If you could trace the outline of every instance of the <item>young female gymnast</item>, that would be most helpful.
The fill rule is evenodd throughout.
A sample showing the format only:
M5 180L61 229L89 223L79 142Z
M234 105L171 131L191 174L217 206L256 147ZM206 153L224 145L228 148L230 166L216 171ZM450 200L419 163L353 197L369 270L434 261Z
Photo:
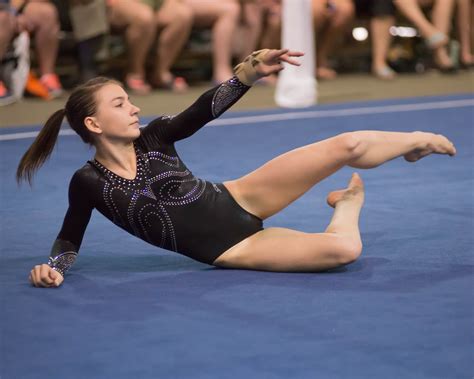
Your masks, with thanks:
M175 149L175 142L190 136L206 124L220 115L240 98L258 78L278 72L283 68L281 62L298 65L294 58L303 54L286 50L263 50L254 53L236 68L234 77L205 93L188 109L174 117L159 117L140 130L138 116L139 108L133 105L119 83L105 78L94 79L79 87L70 96L65 107L52 115L22 159L17 170L17 181L27 179L31 182L34 173L49 156L54 146L64 116L83 141L95 146L95 156L73 175L69 188L69 206L61 229L53 245L48 264L36 265L31 272L28 280L36 287L57 287L62 283L64 275L76 259L91 213L94 208L121 228L154 245L183 254L199 261L219 267L276 271L298 271L313 272L326 270L353 262L361 255L362 244L358 226L359 215L364 199L363 182L357 174L353 175L347 189L331 192L326 200L335 210L331 221L324 233L307 233L281 228L262 228L262 221L280 211L319 182L344 166L368 169L400 156L412 162L432 153L455 155L455 146L444 136L420 132L405 133L374 131L359 131L346 133L293 150L276 158L241 178L221 183L211 183L194 176L180 159Z

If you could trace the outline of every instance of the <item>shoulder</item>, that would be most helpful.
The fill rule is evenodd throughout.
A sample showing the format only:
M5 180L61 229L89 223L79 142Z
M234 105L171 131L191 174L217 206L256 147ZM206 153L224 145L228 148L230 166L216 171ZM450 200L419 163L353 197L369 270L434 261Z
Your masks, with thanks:
M167 142L165 137L166 133L166 129L170 122L175 116L170 116L164 115L156 118L151 121L145 126L140 129L140 136L137 141L144 145L145 150L151 149L156 146Z
M96 170L91 163L87 163L77 170L75 172L72 176L70 183L70 187L77 187L81 189L84 189L97 182L99 178L99 174L97 170Z

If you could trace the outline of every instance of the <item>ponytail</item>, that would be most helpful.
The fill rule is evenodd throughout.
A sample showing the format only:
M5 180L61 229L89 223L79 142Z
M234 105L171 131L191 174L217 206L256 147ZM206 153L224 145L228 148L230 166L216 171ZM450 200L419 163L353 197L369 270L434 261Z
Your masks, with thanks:
M65 113L65 109L61 109L52 114L47 121L32 144L23 156L17 168L16 177L17 183L20 184L22 180L27 180L31 186L34 174L44 163L49 157L55 145Z

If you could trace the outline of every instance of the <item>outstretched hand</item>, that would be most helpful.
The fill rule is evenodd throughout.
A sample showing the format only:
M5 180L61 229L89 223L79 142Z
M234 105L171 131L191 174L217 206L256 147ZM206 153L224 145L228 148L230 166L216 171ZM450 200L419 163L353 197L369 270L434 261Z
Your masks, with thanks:
M282 61L295 66L299 66L302 64L297 60L291 58L296 57L300 57L305 54L301 52L291 51L288 49L281 49L279 50L270 50L262 57L261 61L255 67L256 74L260 77L264 77L273 74L277 73L284 69Z

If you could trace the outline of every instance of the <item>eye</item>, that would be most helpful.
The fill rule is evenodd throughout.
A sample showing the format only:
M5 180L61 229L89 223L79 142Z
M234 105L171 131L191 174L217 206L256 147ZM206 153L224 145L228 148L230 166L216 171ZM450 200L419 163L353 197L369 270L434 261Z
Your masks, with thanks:
M114 107L119 107L119 108L123 106L123 103L120 103L118 104Z

